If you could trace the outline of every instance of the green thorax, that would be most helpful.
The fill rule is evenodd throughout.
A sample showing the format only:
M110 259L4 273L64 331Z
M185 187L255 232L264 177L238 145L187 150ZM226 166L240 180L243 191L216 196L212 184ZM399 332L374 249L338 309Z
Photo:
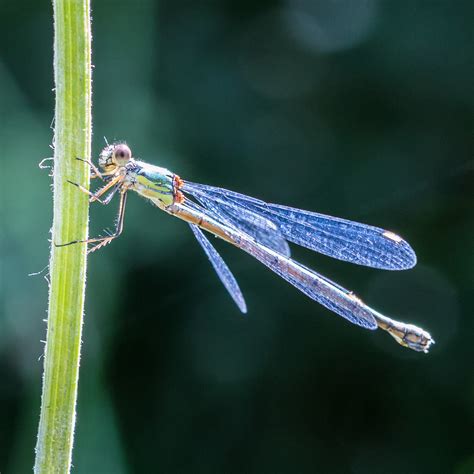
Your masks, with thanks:
M169 170L142 162L136 161L136 167L133 171L131 178L131 188L141 195L153 201L158 207L165 208L173 204L175 199L174 194L174 174Z

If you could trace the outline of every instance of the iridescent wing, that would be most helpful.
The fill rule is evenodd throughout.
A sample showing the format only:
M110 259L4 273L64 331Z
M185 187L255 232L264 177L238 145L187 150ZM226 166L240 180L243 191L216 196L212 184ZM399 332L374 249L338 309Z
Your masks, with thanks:
M197 190L192 194L198 202L203 206L219 221L252 237L265 246L276 251L281 254L286 256L290 256L290 250L287 242L275 223L258 212L246 208L242 206L216 196L210 198L205 194Z
M369 267L392 270L399 270L411 268L416 264L416 256L410 245L398 235L380 228L356 222L312 212L275 204L270 204L260 200L224 189L200 184L185 182L183 190L198 199L207 207L206 202L213 202L218 212L222 213L228 209L235 213L240 209L252 212L272 222L277 228L282 237L288 241L334 258ZM240 223L233 222L238 228Z
M209 211L187 200L184 204L178 205L195 214L196 218L211 224L211 227L223 229L229 240L258 260L310 298L351 322L367 329L377 329L377 324L371 309L349 291L325 277L289 258L261 244L242 232L218 223ZM231 295L238 304L243 298L233 277L225 264L209 242L195 225L190 226L209 257L218 274Z
M257 242L242 238L240 242L240 247L309 297L352 323L367 329L375 330L378 326L371 309L349 291L325 277L295 261L261 245Z
M235 278L226 264L218 253L196 224L189 224L196 238L204 250L218 276L242 313L246 313L247 309L245 301L238 284Z

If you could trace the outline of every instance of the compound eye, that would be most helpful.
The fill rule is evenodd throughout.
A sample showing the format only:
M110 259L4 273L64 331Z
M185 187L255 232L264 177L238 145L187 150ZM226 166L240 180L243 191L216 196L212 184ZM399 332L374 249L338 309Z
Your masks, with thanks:
M124 144L120 144L115 147L114 154L114 161L120 166L124 166L128 163L131 158L131 152L130 148L126 145Z

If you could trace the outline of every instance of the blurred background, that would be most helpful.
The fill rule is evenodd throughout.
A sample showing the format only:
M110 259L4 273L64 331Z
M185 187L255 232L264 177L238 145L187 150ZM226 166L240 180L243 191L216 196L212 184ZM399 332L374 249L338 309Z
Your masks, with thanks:
M124 235L110 246L90 256L78 404L78 418L73 461L76 473L472 473L474 464L473 217L473 137L472 2L344 0L299 0L251 2L142 1L93 1L94 123L94 158L107 140L126 140L138 158L168 168L189 180L225 187L263 199L386 227L404 236L418 253L419 265L408 272L389 272L358 267L293 247L294 257L352 290L382 313L427 329L437 341L429 355L414 353L396 344L385 332L359 329L316 304L242 252L220 241L215 244L240 282L250 311L244 319L222 286L186 224L163 213L135 195L129 196ZM51 154L54 103L52 59L52 5L31 1L3 3L0 61L1 212L0 407L0 468L1 474L31 472L39 415L47 294L46 272L30 277L48 264L52 213L51 178L37 164ZM106 207L91 207L91 236L114 224L117 201Z

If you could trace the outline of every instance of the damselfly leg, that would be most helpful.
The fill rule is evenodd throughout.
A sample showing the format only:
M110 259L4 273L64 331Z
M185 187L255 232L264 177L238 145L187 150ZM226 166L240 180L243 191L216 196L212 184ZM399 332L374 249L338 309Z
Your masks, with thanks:
M76 157L76 160L81 161L89 165L89 166L93 172L93 173L90 177L91 179L100 178L103 182L104 180L104 178L102 174L94 164L89 160L78 157Z
M91 192L81 185L77 183L67 180L71 184L79 188L83 192L89 196L90 196L90 202L94 202L96 201L104 205L108 205L116 193L120 188L120 184L116 184L112 190L103 200L99 197L104 194L109 188L109 187L101 193L102 189L95 193Z
M74 185L90 197L90 202L96 201L104 205L108 205L116 193L121 190L118 214L115 229L113 233L105 237L100 237L81 240L76 240L63 244L55 244L56 247L63 247L79 243L84 243L88 244L95 243L88 251L88 254L110 243L122 233L125 212L126 198L127 194L126 189L122 188L123 175L119 175L110 180L109 182L95 193L91 192L84 187L78 184L68 180L69 183ZM100 198L111 189L113 188L107 196L103 199ZM100 179L104 179L102 175L100 175Z
M127 197L126 191L122 191L120 195L119 209L114 232L106 237L99 237L82 240L76 240L63 244L55 244L56 247L63 247L79 243L94 244L91 248L88 249L88 253L91 253L100 248L108 244L118 237L119 237L123 230L124 217ZM110 201L110 195L106 198L108 202L100 201L102 204L106 204ZM115 194L115 190L110 194Z
M123 191L120 195L119 209L117 218L116 223L115 231L107 237L102 237L87 239L84 243L95 243L97 244L88 249L88 253L91 253L107 245L115 239L119 237L123 230L123 225L124 221L125 211L127 196L127 192Z

